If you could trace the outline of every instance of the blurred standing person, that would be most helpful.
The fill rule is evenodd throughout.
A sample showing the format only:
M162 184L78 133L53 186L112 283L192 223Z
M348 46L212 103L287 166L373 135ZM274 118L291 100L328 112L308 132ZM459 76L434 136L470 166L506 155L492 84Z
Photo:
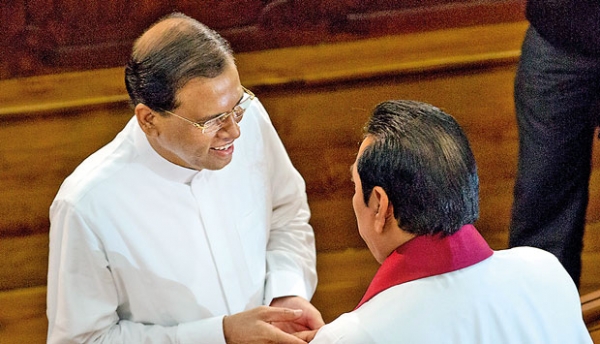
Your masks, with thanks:
M554 254L564 266L579 287L581 272L581 259L591 165L591 155L595 129L598 125L600 98L600 0L527 0L526 16L530 23L522 47L522 53L515 81L515 102L519 135L519 155L509 239L509 247L532 246L541 248Z

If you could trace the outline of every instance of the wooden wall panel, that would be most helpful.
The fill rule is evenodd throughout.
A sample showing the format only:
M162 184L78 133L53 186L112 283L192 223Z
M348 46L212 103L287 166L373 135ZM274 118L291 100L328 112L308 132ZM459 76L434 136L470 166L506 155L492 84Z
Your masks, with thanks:
M279 92L273 91L263 98L264 105L270 111L275 125L283 137L293 160L302 174L308 177L309 195L311 202L336 199L339 204L336 208L338 224L346 228L331 228L324 217L328 213L318 212L313 216L313 223L317 229L328 229L318 231L317 247L323 250L363 246L357 234L350 199L353 191L348 168L353 163L361 136L361 130L373 107L379 102L390 99L410 99L428 102L434 104L455 116L470 138L473 150L479 165L481 188L481 219L477 225L494 248L506 247L507 232L512 194L512 186L516 168L517 135L513 112L511 88L514 76L514 65L463 72L443 73L425 77L417 76L383 78L349 85L338 85ZM314 186L326 188L321 192L316 192Z
M313 0L210 0L206 1L184 0L157 1L151 0L130 1L126 0L12 0L0 2L0 56L0 79L70 71L76 71L121 66L126 63L133 40L157 19L173 11L181 11L217 30L230 41L235 51L240 52L345 41L395 34L495 23L521 21L524 17L523 12L525 0L429 0L425 1L387 0L353 0L335 1Z
M505 248L517 152L517 136L512 98L512 86L521 38L527 25L521 22L418 33L310 47L296 47L239 54L237 58L243 83L257 94L268 110L294 164L305 178L317 242L320 283L313 300L328 321L353 308L360 299L378 265L359 237L351 204L353 190L349 171L361 139L361 129L374 105L387 99L412 99L430 102L455 116L468 135L478 163L481 182L481 220L476 224L493 248ZM4 191L0 201L0 261L0 343L42 343L46 329L44 307L47 255L48 207L63 179L88 155L113 138L131 116L122 82L122 67L0 81L0 189ZM590 214L586 238L582 292L598 288L599 254L598 215ZM592 190L600 188L600 167L595 167L592 176ZM594 211L600 208L600 200L592 200L589 207Z
M421 78L411 76L362 82L347 86L340 85L282 91L270 90L258 95L270 113L294 164L305 178L313 216L311 222L315 228L318 251L323 252L365 247L358 234L350 200L353 192L349 171L361 138L361 129L372 107L386 99L416 99L436 104L455 116L464 127L471 141L480 166L481 192L481 220L478 225L494 248L501 248L505 245L516 153L516 131L513 120L510 94L505 91L510 88L513 72L513 65L467 73L443 74ZM117 107L80 110L69 115L58 114L33 120L16 121L0 128L0 137L15 138L7 141L0 147L0 156L5 167L0 183L6 197L0 198L0 236L5 238L47 233L48 226L48 208L62 180L87 156L113 137L130 117L131 113L126 104ZM41 256L33 256L30 262L33 266L45 265ZM37 276L33 279L42 282L44 276ZM14 262L16 258L8 255L7 260ZM489 154L498 150L502 154ZM9 287L19 287L11 283ZM479 101L484 98L492 101Z
M309 196L317 208L321 206L318 202L335 200L342 207L344 197L352 193L347 171L360 139L361 128L373 106L384 99L401 97L424 100L451 109L460 105L456 115L464 117L464 127L483 125L497 129L479 134L490 148L506 142L515 142L514 133L499 126L510 127L512 119L511 79L521 37L526 25L519 23L438 31L314 47L293 48L241 54L237 56L241 76L247 86L255 90L272 114L273 119L299 170L307 176ZM83 158L111 139L131 114L127 105L123 100L127 98L122 81L122 68L5 80L0 100L1 135L9 139L0 148L0 158L4 168L3 187L10 196L3 200L0 233L11 236L43 232L47 226L47 208L60 183ZM318 223L351 224L355 220L345 204L344 220L321 211L316 211L312 219ZM323 250L362 245L357 235L352 235L337 247L324 244ZM489 158L496 163L505 161L505 157L492 154ZM499 174L508 179L514 172L509 170ZM508 147L503 154L515 154ZM482 98L487 100L479 106L477 101Z
M0 293L0 328L0 343L5 344L42 344L46 342L47 322L45 313L46 295L46 287L37 287L13 290Z
M91 109L51 114L34 118L29 116L21 120L8 120L0 125L0 135L2 142L0 149L0 163L2 167L2 177L0 181L3 196L0 200L0 237L17 236L48 232L48 208L59 187L62 180L87 156L109 141L122 127L131 114L130 110L124 105L116 108L111 105L100 109Z
M6 236L4 235L0 237L0 258L4 262L0 266L0 291L42 286L46 285L47 277L48 245L48 235L46 228L46 232L13 237Z

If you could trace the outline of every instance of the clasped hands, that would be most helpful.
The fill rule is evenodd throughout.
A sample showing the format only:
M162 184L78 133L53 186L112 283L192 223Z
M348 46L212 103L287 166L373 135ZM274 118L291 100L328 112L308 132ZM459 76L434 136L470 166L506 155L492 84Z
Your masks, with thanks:
M308 300L301 297L293 296L275 298L269 306L262 306L243 312L224 317L223 322L223 328L225 339L228 344L255 343L305 344L315 336L316 331L325 324L320 313Z

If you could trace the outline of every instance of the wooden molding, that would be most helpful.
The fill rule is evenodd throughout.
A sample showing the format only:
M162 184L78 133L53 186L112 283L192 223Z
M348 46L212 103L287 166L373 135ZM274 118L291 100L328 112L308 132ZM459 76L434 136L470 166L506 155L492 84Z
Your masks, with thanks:
M250 88L270 87L288 88L357 81L392 75L396 76L467 69L478 69L498 65L516 63L520 55L520 45L527 25L525 21L400 35L316 46L305 46L241 53L236 58L243 83ZM125 102L129 99L124 86L122 67L3 80L0 81L0 117L29 116L38 113L50 112L80 107Z
M279 0L218 0L194 2L187 0L156 1L140 0L133 2L124 0L50 1L13 0L0 3L0 41L5 53L0 62L0 79L117 67L126 63L133 41L150 25L163 16L175 11L183 12L216 30L231 43L232 48L238 53L295 46L327 44L392 35L525 20L525 0L457 0L395 1L367 0L363 1Z

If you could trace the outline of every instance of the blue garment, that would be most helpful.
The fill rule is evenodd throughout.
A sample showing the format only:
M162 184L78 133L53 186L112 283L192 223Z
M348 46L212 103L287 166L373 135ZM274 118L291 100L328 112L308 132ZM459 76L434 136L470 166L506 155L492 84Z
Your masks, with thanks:
M549 42L556 47L561 47L567 50L592 56L600 56L600 1L596 0L528 0L526 6L526 16L532 26L536 28L537 32Z
M591 166L591 153L600 100L600 58L577 53L553 46L538 33L535 28L529 27L522 48L522 54L515 82L515 101L519 134L519 157L510 230L509 246L535 246L551 252L561 261L577 285L579 285L586 208L588 203L588 188Z

